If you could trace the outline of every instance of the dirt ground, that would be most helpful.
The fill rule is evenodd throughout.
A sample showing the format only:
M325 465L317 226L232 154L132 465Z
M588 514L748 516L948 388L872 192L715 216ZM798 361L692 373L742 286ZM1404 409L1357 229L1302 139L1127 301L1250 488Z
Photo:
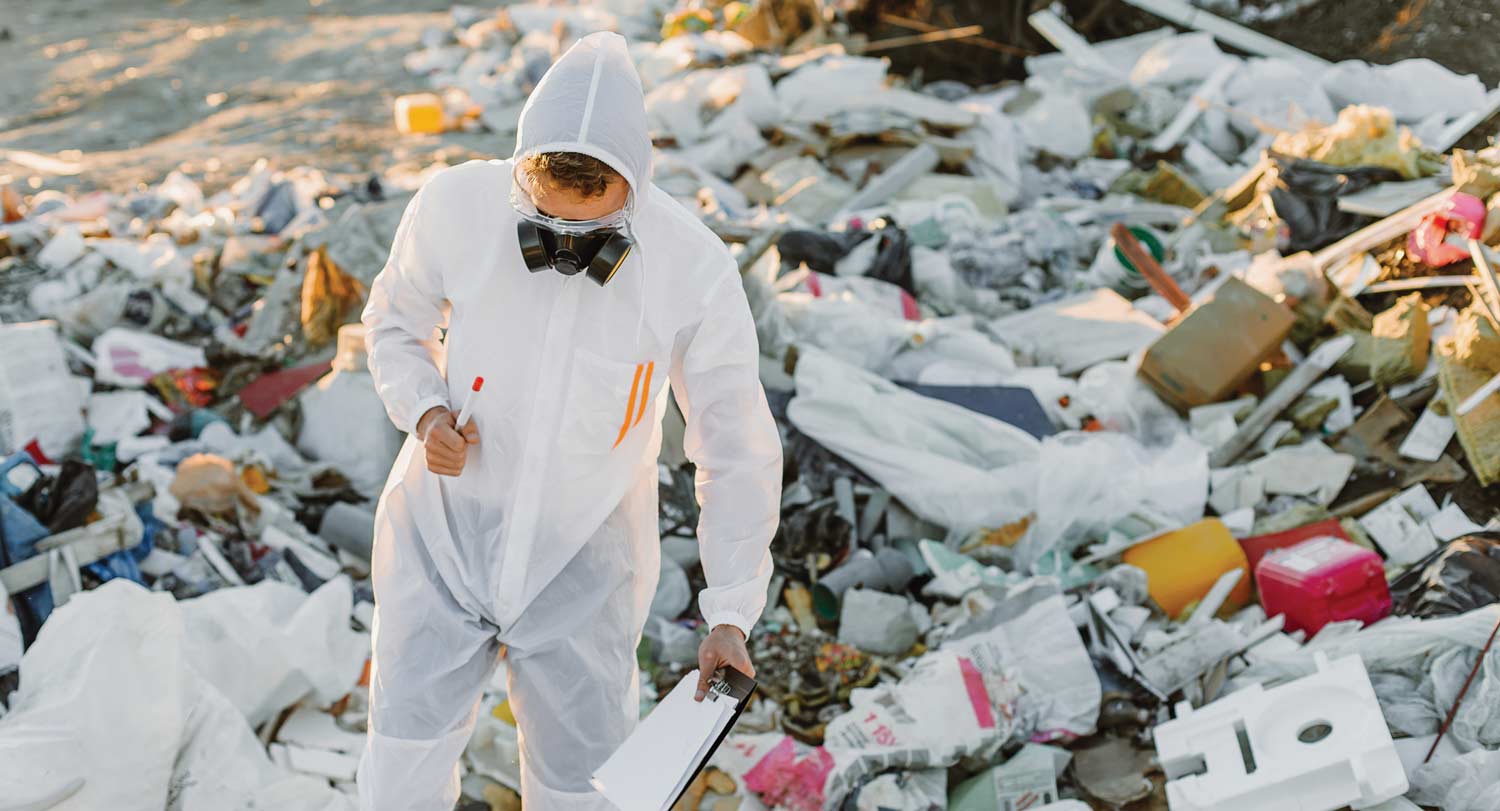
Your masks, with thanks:
M486 133L404 137L394 130L391 108L396 95L426 89L423 79L406 74L401 59L418 46L424 27L447 24L449 0L181 0L177 2L133 2L129 0L0 0L0 60L6 80L0 82L0 181L40 176L34 168L5 157L7 149L34 151L76 164L70 177L47 177L46 186L123 189L158 179L180 164L211 188L239 177L261 156L285 167L306 163L333 172L359 175L405 163L420 167L439 157L458 162L472 155L509 154L512 142Z

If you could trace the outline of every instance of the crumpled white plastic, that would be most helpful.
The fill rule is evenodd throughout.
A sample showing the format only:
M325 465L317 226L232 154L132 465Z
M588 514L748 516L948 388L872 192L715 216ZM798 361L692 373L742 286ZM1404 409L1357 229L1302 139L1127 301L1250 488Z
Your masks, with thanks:
M1014 674L1024 691L1016 703L1017 721L1031 740L1090 735L1094 730L1103 694L1099 676L1065 604L1057 580L1050 578L1034 578L1011 592L994 609L964 622L939 648L972 659L981 671L1004 669Z
M53 613L21 663L21 687L14 696L12 710L0 725L0 781L7 804L63 811L217 811L247 808L274 808L295 811L353 811L353 800L321 780L292 774L272 764L244 718L215 686L198 673L191 660L206 653L203 639L194 639L181 606L170 594L150 592L129 581L116 580L77 596ZM249 643L229 635L212 646L220 649ZM348 583L343 584L343 622L348 623ZM326 649L303 659L328 657ZM336 597L340 589L323 589Z
M1500 811L1500 781L1495 780L1500 771L1500 750L1477 750L1458 757L1435 760L1419 767L1410 774L1411 789L1407 797L1418 803L1437 807L1447 811Z
M1236 113L1229 118L1229 125L1248 140L1259 137L1263 129L1296 130L1310 121L1330 123L1335 119L1335 108L1322 88L1315 83L1308 81L1305 67L1286 59L1248 59L1226 85L1221 98Z
M253 726L269 720L280 710L307 696L324 706L341 698L358 679L371 647L368 637L349 628L353 591L347 577L335 577L309 596L295 586L268 580L251 587L222 589L180 603L187 637L185 654L189 664L226 696Z
M1083 409L1097 419L1106 430L1127 434L1145 445L1154 447L1169 444L1187 429L1178 413L1161 400L1152 389L1139 378L1134 363L1110 361L1095 365L1084 372L1078 380L1077 395Z
M815 348L800 350L795 374L797 394L788 406L788 417L796 428L870 475L919 517L959 532L1010 524L1030 513L1039 442L1021 429L955 405L916 394Z
M1020 115L1017 121L1026 143L1032 149L1067 158L1079 158L1088 154L1092 141L1092 124L1089 111L1084 98L1067 86L1047 83L1034 76L1027 83L1028 87L1037 91L1041 96Z
M1065 432L1042 441L1036 476L1035 520L1026 536L1016 546L1016 560L1022 572L1030 569L1053 548L1070 549L1092 536L1102 537L1112 523L1142 507L1148 507L1185 525L1201 518L1208 494L1209 472L1206 448L1182 433L1161 449L1149 449L1128 435L1106 432L1089 433Z
M1131 84L1138 86L1150 85L1163 86L1202 82L1227 62L1239 60L1222 52L1216 45L1212 34L1205 32L1190 32L1170 37L1154 44L1138 59L1130 73Z
M824 809L832 811L865 776L894 769L912 769L949 766L966 756L991 757L1018 730L1013 711L1022 690L1004 663L972 660L959 652L940 650L923 655L900 683L852 691L851 710L827 723L824 745L835 761L824 787Z
M1429 59L1408 59L1389 65L1375 65L1356 60L1341 62L1324 73L1319 84L1337 108L1363 103L1389 109L1399 123L1414 123L1433 116L1449 118L1466 114L1484 106L1486 97L1485 85L1473 74L1459 75Z

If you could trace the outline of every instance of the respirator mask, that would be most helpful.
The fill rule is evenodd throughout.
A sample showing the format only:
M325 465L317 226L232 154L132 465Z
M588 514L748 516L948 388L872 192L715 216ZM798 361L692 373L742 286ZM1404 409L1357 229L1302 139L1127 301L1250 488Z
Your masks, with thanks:
M629 212L633 210L634 194L632 190L624 207L608 216L593 220L569 220L552 217L540 212L525 189L522 179L516 175L511 184L511 202L518 214L517 235L522 257L528 269L534 273L552 269L566 276L572 276L582 272L598 285L604 286L623 265L635 242L628 234Z

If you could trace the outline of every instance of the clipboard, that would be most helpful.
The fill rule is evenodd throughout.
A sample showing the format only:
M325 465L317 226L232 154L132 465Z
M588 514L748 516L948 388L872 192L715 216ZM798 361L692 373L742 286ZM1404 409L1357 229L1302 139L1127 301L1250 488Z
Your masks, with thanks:
M693 701L699 671L691 671L671 690L608 760L594 771L591 782L597 791L623 811L667 811L682 797L727 736L747 704L757 685L755 680L727 666L717 671L702 702Z
M729 700L734 702L732 712L726 724L703 753L695 768L687 776L682 788L667 806L669 808L676 805L688 788L702 771L733 728L747 705L758 684L756 680L725 664L716 673L716 678L711 680L709 693L704 700Z

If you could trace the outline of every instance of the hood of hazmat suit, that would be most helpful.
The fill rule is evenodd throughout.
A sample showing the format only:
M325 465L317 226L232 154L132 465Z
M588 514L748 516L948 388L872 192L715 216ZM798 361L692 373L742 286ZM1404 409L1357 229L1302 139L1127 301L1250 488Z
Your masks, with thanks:
M587 780L634 726L638 714L635 653L659 571L656 459L669 386L686 418L685 451L697 467L698 537L708 587L698 595L705 621L749 630L762 612L771 571L769 545L778 521L781 466L780 440L758 379L756 333L735 263L720 240L650 180L651 150L641 84L620 35L600 32L581 38L547 73L523 108L513 160L474 161L437 173L412 197L364 312L371 371L391 421L408 434L428 408L461 409L476 376L486 379L471 412L480 437L456 478L429 472L420 440L409 435L382 491L377 517L372 567L377 606L371 689L371 732L359 776L363 809L450 809L458 791L455 763L468 740L474 709L504 645L510 702L520 731L522 792L529 811L611 808ZM554 150L589 154L618 171L632 187L629 230L636 247L607 286L553 272L530 273L523 262L510 197L514 160Z

